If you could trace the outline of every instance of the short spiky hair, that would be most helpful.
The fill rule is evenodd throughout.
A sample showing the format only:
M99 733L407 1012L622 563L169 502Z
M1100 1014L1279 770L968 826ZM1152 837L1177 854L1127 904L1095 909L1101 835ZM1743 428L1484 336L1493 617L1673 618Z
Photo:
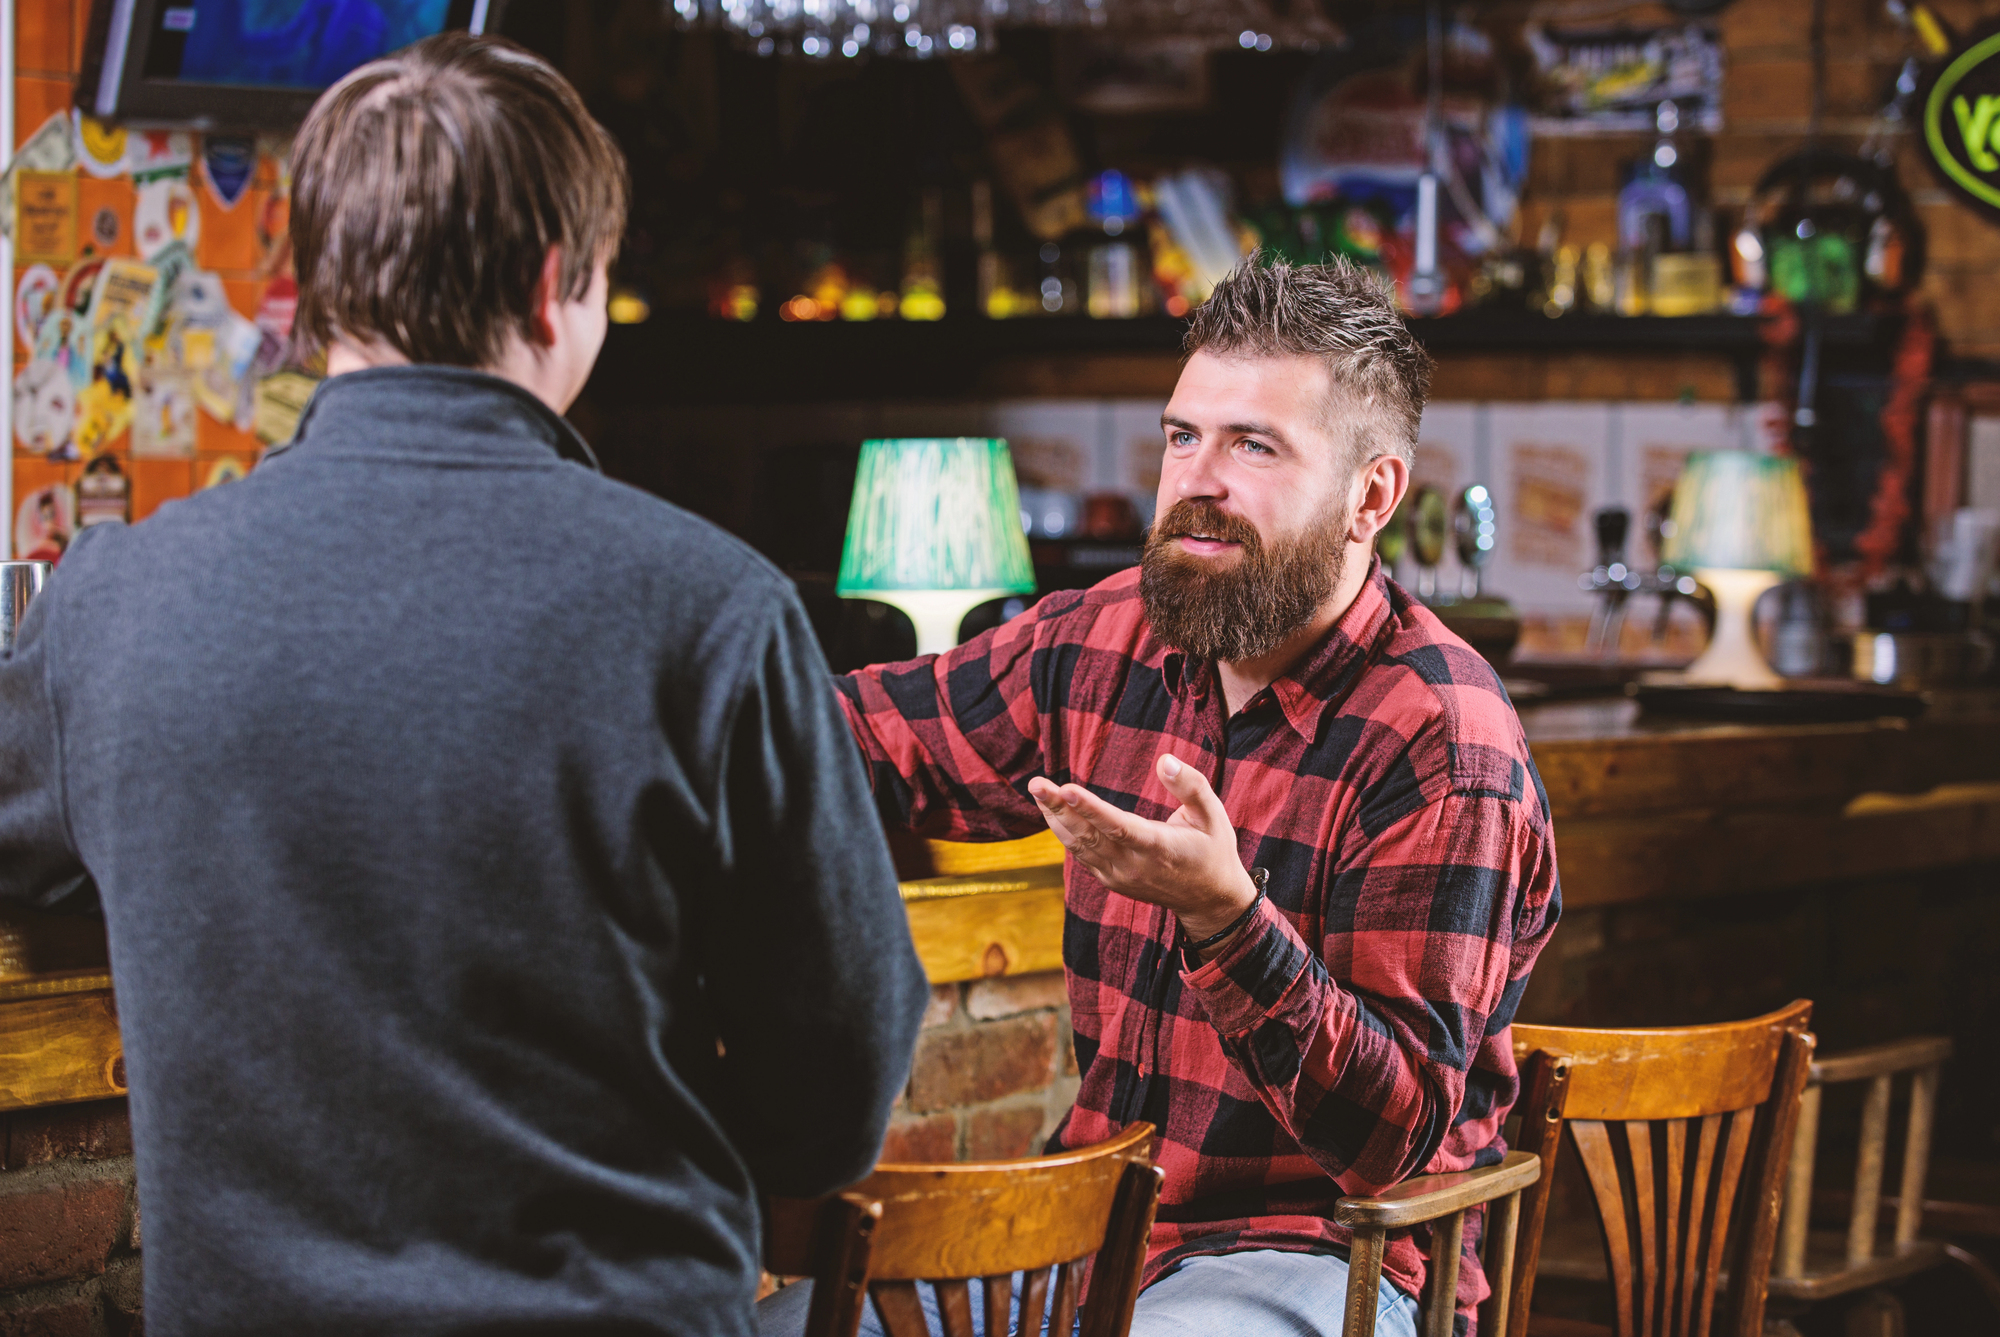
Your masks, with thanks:
M1380 455L1393 453L1412 463L1421 415L1427 398L1433 363L1400 316L1391 287L1373 273L1338 257L1328 264L1297 266L1252 255L1216 286L1210 298L1195 310L1183 346L1188 356L1200 351L1235 357L1309 356L1323 359L1344 402L1329 408L1349 429L1350 463L1357 468Z

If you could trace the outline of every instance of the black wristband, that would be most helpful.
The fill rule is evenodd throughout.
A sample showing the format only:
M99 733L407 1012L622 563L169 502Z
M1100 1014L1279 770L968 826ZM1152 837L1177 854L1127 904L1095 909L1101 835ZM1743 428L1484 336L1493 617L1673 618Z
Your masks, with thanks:
M1250 921L1266 898L1266 887L1270 876L1267 868L1255 867L1249 870L1257 892L1251 905L1221 931L1203 939L1188 943L1188 950L1195 952L1204 951L1225 941Z

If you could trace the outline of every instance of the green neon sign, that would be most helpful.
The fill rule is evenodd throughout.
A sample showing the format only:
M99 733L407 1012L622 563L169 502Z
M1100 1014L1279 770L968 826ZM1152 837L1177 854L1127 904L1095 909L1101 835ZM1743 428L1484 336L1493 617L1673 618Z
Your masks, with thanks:
M1995 31L1961 50L1936 76L1924 101L1923 133L1929 163L1945 184L1995 217L2000 217L2000 58L2000 31Z

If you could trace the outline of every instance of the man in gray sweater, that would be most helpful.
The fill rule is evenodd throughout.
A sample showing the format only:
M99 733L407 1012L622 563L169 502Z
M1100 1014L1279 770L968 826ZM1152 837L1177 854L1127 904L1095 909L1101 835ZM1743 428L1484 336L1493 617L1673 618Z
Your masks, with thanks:
M623 226L623 161L559 74L516 47L454 34L360 69L323 96L296 141L292 222L302 340L327 347L329 373L291 442L243 480L78 538L0 669L0 897L34 906L100 900L120 1004L146 1241L148 1333L753 1333L758 1194L815 1195L866 1174L903 1081L926 993L862 769L791 586L744 546L672 506L605 479L560 414L580 389L605 334L606 264Z

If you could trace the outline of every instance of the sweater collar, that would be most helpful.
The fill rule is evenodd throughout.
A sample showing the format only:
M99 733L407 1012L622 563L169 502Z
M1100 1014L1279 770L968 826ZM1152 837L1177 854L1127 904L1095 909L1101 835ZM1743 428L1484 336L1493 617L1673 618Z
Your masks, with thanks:
M552 455L599 472L595 454L568 423L528 390L510 381L470 368L434 365L404 365L363 369L328 378L320 384L303 411L293 439L270 453L293 451L312 457L342 456L476 465L515 466L546 464Z

